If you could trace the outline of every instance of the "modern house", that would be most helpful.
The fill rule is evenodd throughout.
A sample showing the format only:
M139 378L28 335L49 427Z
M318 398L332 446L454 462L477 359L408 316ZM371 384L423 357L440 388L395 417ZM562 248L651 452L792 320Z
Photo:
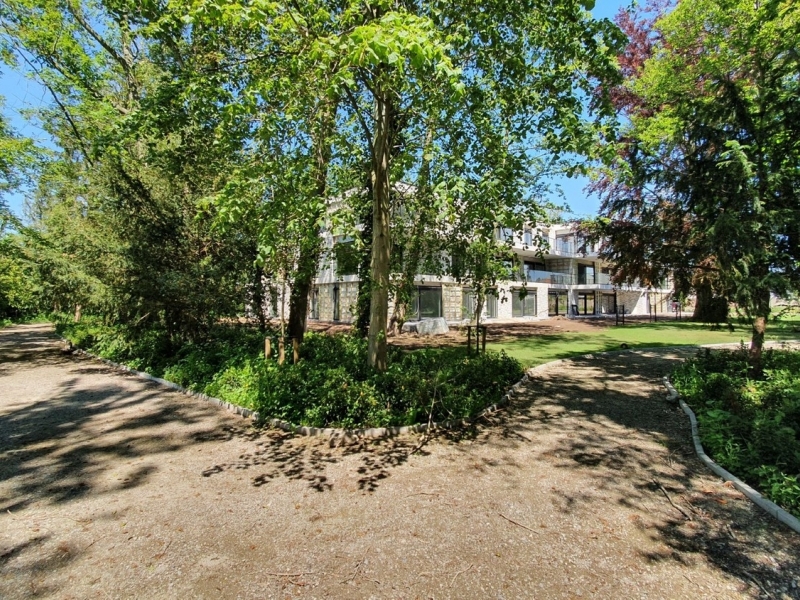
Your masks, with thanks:
M573 225L563 224L528 229L521 234L499 227L496 233L499 240L511 243L516 259L510 270L515 275L507 281L498 281L495 293L487 297L481 319L490 322L543 319L556 316L581 317L611 316L623 311L629 315L647 315L653 312L666 313L671 310L672 291L667 281L658 289L611 284L608 265L598 258L596 248L584 248ZM351 239L329 235L324 236L328 259L322 263L312 291L309 316L313 320L349 323L354 319L358 288L358 278L355 264L347 264L346 253L337 253L337 245L347 245ZM416 277L417 293L409 320L443 317L451 324L473 319L476 299L473 291L452 277L420 274ZM549 248L543 255L532 249L533 235L547 238Z

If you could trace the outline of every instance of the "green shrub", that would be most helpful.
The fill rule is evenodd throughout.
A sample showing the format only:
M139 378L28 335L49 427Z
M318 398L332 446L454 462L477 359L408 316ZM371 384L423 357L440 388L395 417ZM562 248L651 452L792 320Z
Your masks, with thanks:
M389 349L387 370L380 374L367 368L367 340L347 335L307 334L302 345L299 363L278 365L276 355L269 360L263 358L263 333L252 329L232 326L218 326L205 339L177 344L163 330L155 328L138 330L105 324L89 315L76 324L66 315L57 322L57 330L76 345L106 358L164 378L180 385L258 411L267 418L278 418L298 424L320 427L374 427L473 417L488 405L497 401L508 387L522 377L520 363L503 353L467 357L463 348L428 349L409 352L393 347ZM269 334L277 346L276 331Z
M800 353L795 352L768 350L763 354L764 378L756 380L749 377L746 351L741 350L734 352L714 352L702 351L673 372L674 385L697 415L702 442L710 456L721 465L760 490L765 495L794 514L800 517Z

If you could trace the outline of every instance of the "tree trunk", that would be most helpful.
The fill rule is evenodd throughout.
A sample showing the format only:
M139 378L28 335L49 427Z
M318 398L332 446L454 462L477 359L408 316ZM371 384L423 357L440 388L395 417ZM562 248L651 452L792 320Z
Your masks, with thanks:
M289 337L301 343L303 339L307 324L308 302L320 254L321 244L318 242L304 246L298 259L297 270L291 287L289 303L289 315L287 327Z
M754 292L754 318L752 326L752 334L751 343L749 351L749 360L752 377L760 378L763 373L762 357L763 347L767 323L770 313L770 293L768 289L764 289Z
M314 137L314 148L315 164L314 168L315 196L320 201L315 204L317 208L307 213L308 238L302 242L297 264L297 269L290 292L290 311L288 323L288 335L299 343L302 342L307 326L308 302L320 257L322 246L319 234L319 221L327 204L327 187L328 167L331 155L330 136L334 122L337 101L326 99L320 110L321 114L319 128Z
M363 247L359 271L359 285L357 303L357 318L355 328L356 333L363 338L368 337L370 318L371 294L371 276L370 272L372 251L373 191L370 166L370 175L366 184L367 190L367 200L359 211L358 219L364 225L360 235Z
M376 92L376 108L375 131L372 152L373 214L373 232L372 255L370 269L371 274L370 321L368 340L368 365L379 371L386 371L387 344L386 335L388 317L389 281L391 243L390 216L390 188L389 173L391 158L391 144L394 116L394 107L389 94L379 88Z
M259 330L263 333L266 329L266 322L264 302L265 298L264 291L263 268L258 265L255 269L252 285L253 287L252 297L253 309L256 313L259 324Z
M695 291L695 305L692 320L696 322L707 322L708 306L711 301L713 294L711 284L705 280L696 286Z
M433 137L433 127L429 124L427 128L422 161L418 186L416 192L416 206L411 217L415 219L410 236L406 241L406 247L402 259L402 276L395 293L394 313L391 322L395 335L400 332L408 314L408 309L416 291L415 281L421 261L426 254L425 241L432 218L430 184L431 180L430 161L427 157L431 149Z

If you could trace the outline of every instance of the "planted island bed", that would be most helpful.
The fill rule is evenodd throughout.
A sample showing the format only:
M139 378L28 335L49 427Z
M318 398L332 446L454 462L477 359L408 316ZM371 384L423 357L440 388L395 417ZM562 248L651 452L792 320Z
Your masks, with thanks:
M390 346L387 371L380 373L367 369L367 340L343 333L334 334L308 333L301 347L299 363L291 364L291 347L285 364L279 365L275 356L266 360L263 353L265 334L249 327L216 326L202 342L173 344L165 332L151 330L139 332L104 325L98 319L85 318L79 323L57 322L56 331L77 346L102 357L240 406L258 411L263 418L275 418L304 426L353 428L409 425L424 422L471 418L500 399L506 390L521 379L523 370L519 362L500 351L468 357L465 346L410 350Z
M750 375L747 353L743 348L735 351L701 351L674 371L672 378L675 387L696 414L701 438L705 450L717 463L758 490L765 496L795 516L800 518L800 351L770 349L763 353L763 377L755 378Z

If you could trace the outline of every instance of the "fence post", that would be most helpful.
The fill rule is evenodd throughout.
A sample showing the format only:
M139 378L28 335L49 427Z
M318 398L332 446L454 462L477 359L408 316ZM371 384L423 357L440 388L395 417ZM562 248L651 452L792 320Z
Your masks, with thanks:
M485 355L486 351L486 336L487 328L484 324L483 329L483 334L482 351Z
M293 363L296 364L299 360L299 355L300 343L298 339L296 338L292 338L293 356Z
M267 359L269 359L271 355L271 340L268 336L265 339L264 351L266 360Z
M283 365L285 360L285 355L284 340L283 336L280 336L278 342L278 361L279 365Z

